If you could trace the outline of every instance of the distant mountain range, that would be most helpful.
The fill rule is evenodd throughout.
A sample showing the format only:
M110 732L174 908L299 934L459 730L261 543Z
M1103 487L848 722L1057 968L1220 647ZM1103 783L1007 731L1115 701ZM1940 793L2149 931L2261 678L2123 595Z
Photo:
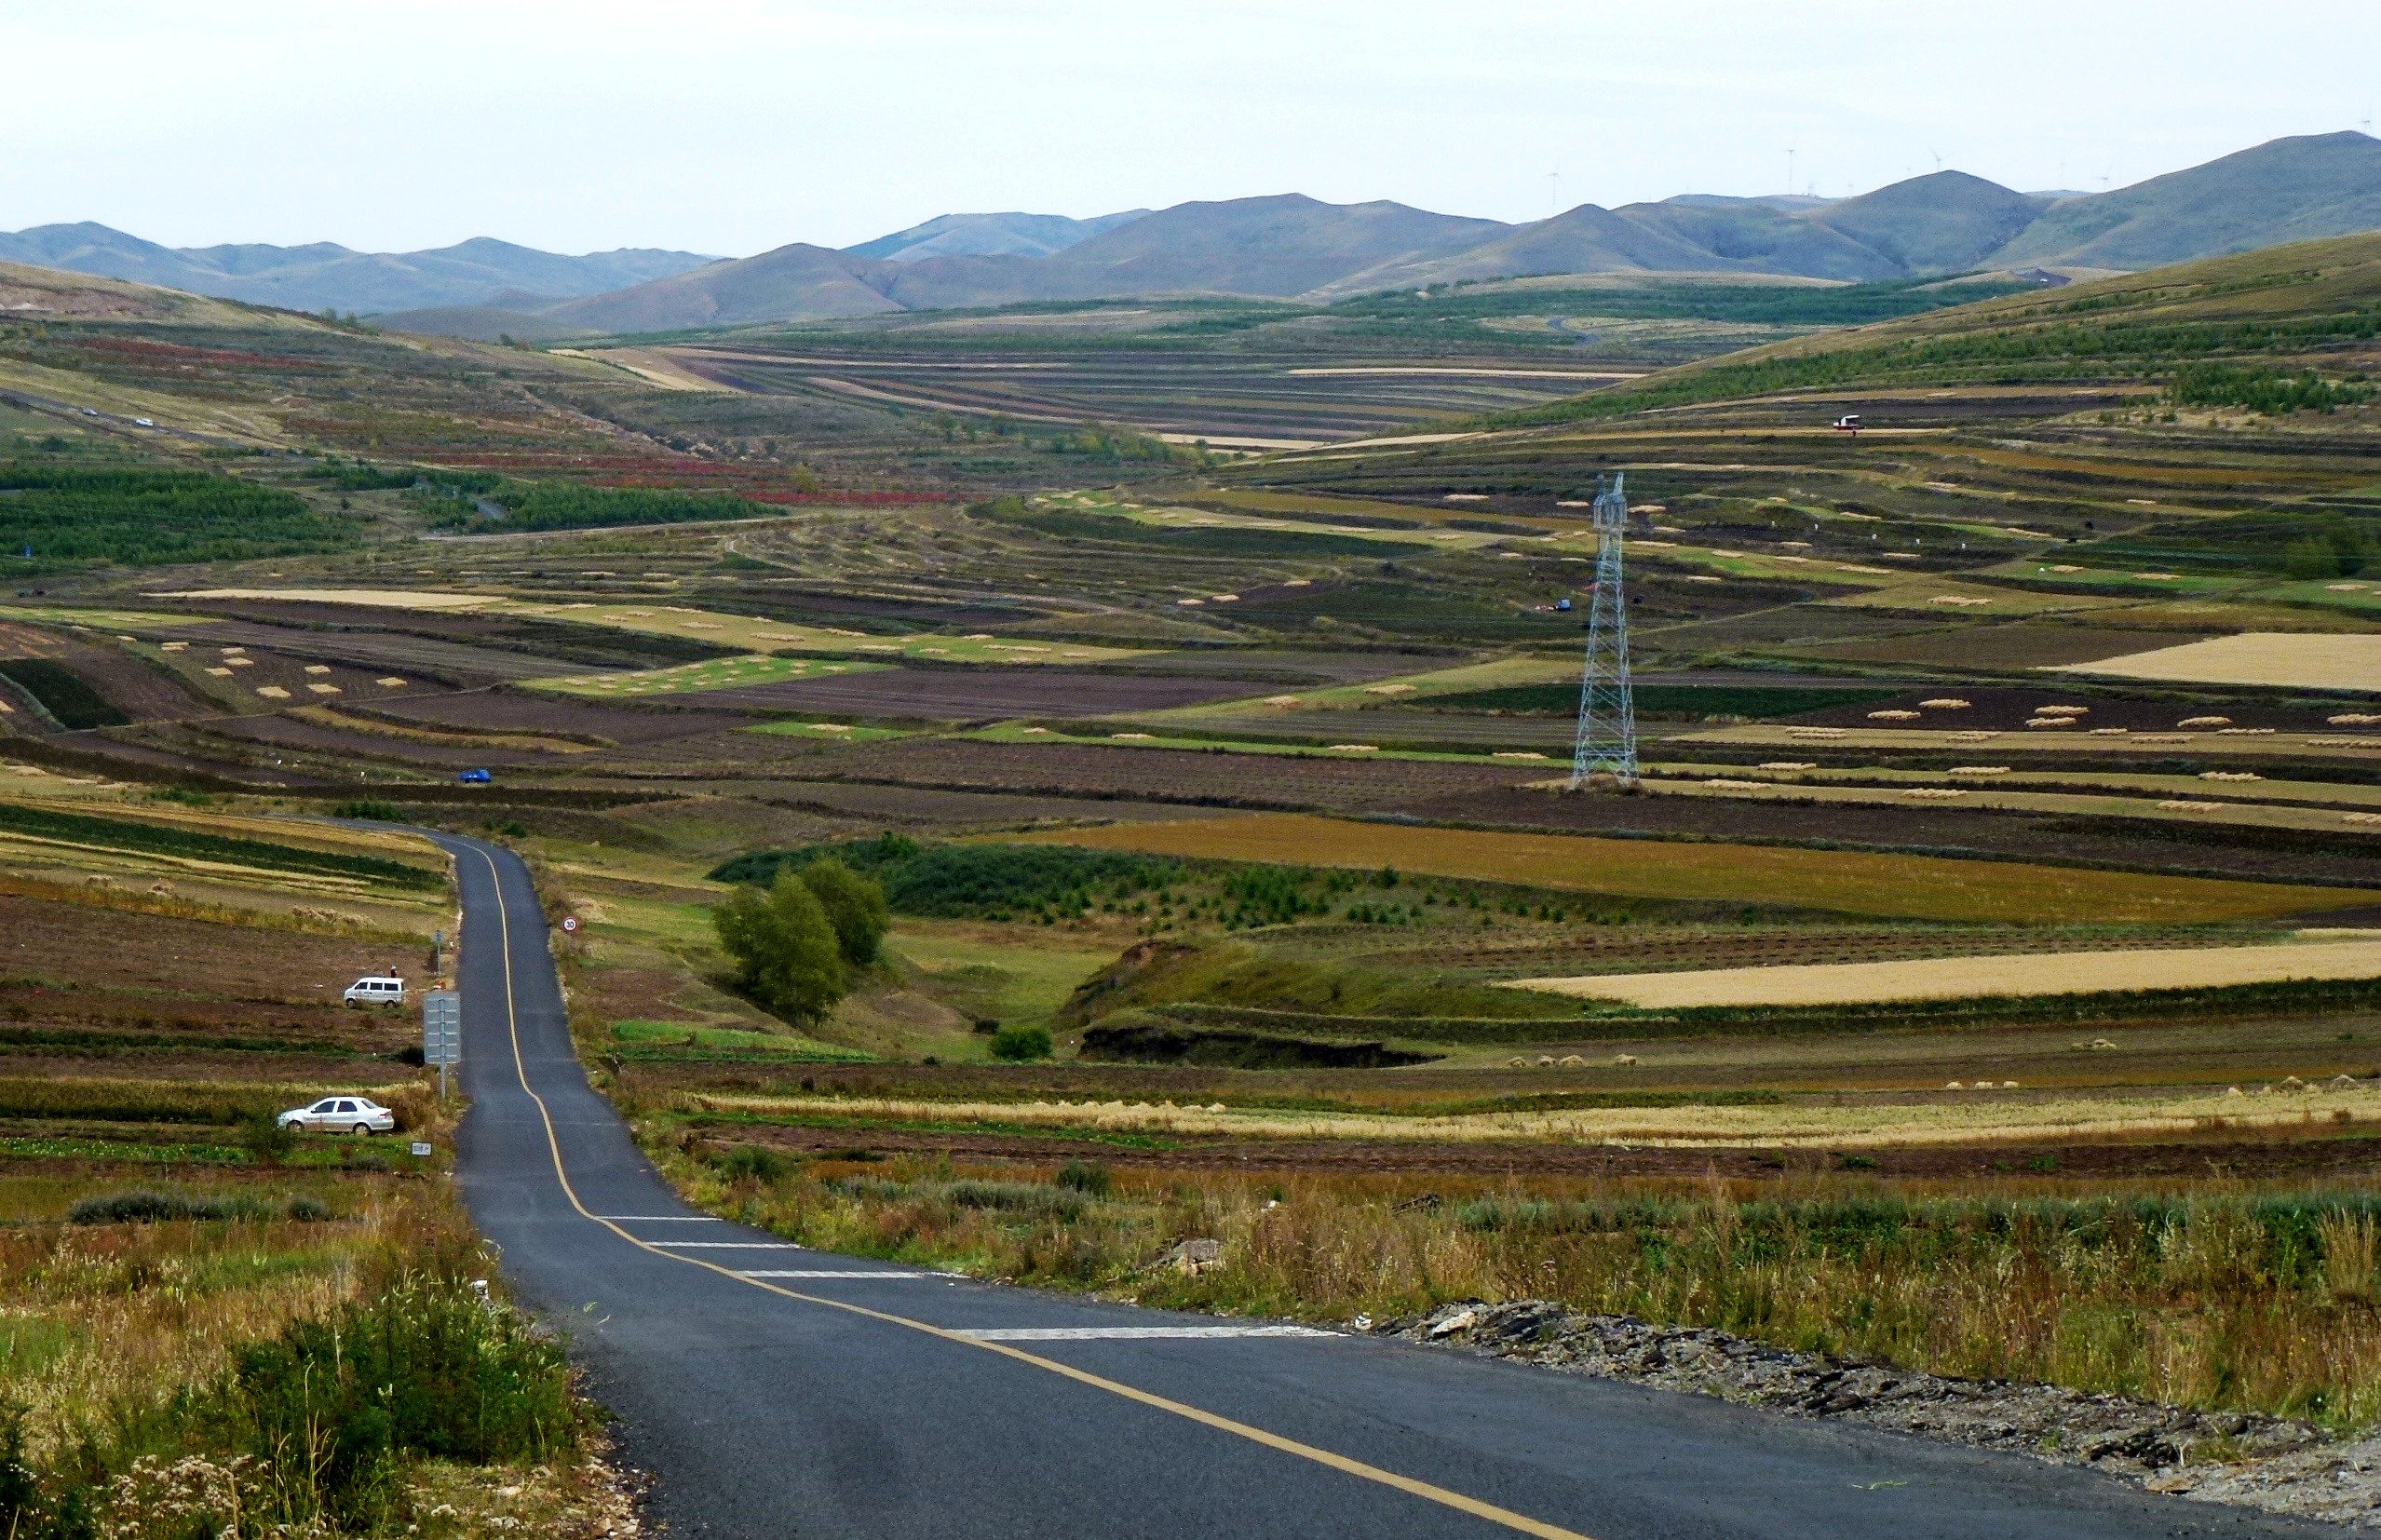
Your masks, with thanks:
M0 236L0 260L74 271L284 308L375 314L430 306L493 304L530 310L572 298L634 286L717 261L714 257L678 251L628 249L582 256L557 255L481 236L442 249L405 253L364 253L328 242L302 246L229 245L190 249L169 249L93 223L40 226Z
M942 215L908 229L844 250L848 255L894 262L912 262L938 256L1048 256L1076 243L1146 215L1151 210L1141 209L1085 220L1020 212Z
M2031 268L2137 269L2314 237L2381 229L2381 140L2344 132L2278 140L2195 168L2101 195L2023 194L1958 171L1941 171L1848 198L1685 196L1609 209L1590 204L1522 225L1440 214L1388 202L1333 206L1296 194L1191 204L1079 220L1025 213L949 215L840 251L800 242L732 262L649 250L565 258L481 238L435 251L375 256L331 245L167 250L90 223L0 235L0 259L65 268L293 308L357 310L397 329L533 341L1045 301L1193 293L1326 301L1366 292L1516 277L1616 273L1745 273L1860 281Z

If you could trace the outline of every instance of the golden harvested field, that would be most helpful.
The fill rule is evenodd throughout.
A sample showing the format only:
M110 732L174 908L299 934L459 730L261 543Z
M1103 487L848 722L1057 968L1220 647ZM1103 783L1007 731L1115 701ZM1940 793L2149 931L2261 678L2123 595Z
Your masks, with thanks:
M2381 933L2372 939L2300 944L2154 951L2130 950L1849 964L1759 966L1695 971L1515 980L1511 986L1576 997L1620 1000L1647 1008L1749 1006L1795 1006L2213 987L2315 979L2363 979L2381 976Z
M241 600L359 606L399 610L473 610L490 608L500 602L494 596L392 588L220 588L164 591L152 597L199 600Z
M2381 635L2248 632L2091 662L2058 666L2046 671L2094 674L2183 683L2243 684L2381 692Z
M797 653L897 655L942 663L1103 663L1141 655L1149 649L1003 638L987 633L885 635L665 603L539 602L503 596L399 588L228 588L159 595L189 599L271 601L399 610L477 612L685 638L758 655Z
M1891 854L1513 833L1361 822L1300 815L1256 815L1186 822L1151 823L1046 832L1024 837L1032 841L1182 857L1370 870L1389 867L1412 873L1631 897L1791 905L1862 914L2009 924L2190 924L2270 918L2375 903L2381 895L2365 890L2152 875Z
M879 1098L685 1093L681 1110L801 1122L826 1117L864 1125L880 1123L996 1124L1035 1130L1249 1139L1450 1141L1462 1143L1558 1142L1830 1148L1902 1147L2007 1141L2100 1138L2191 1132L2217 1118L2235 1128L2303 1127L2317 1119L2351 1123L2381 1118L2381 1099L2367 1081L2352 1088L2252 1086L2234 1089L2148 1090L2105 1095L1981 1087L1922 1092L1847 1093L1766 1105L1584 1108L1434 1115L1244 1109L1116 1101L955 1101Z

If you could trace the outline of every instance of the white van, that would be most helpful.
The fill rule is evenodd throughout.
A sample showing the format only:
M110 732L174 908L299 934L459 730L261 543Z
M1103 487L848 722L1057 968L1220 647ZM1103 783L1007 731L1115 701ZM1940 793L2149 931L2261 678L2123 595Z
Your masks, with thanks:
M401 1006L404 1002L405 992L403 979L393 975L369 977L359 979L344 992L343 1001L349 1006L381 1005L390 1006Z

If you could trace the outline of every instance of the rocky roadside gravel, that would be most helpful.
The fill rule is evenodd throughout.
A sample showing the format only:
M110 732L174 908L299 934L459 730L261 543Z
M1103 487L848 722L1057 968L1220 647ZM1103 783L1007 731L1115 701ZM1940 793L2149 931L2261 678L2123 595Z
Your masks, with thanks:
M1545 1301L1449 1304L1427 1314L1375 1322L1362 1316L1349 1324L1355 1331L1728 1400L1810 1417L1833 1418L2122 1474L2155 1491L2381 1531L2381 1436L2343 1443L2307 1424L2253 1413L2201 1412L2037 1385L1956 1379L1774 1348L1716 1331L1658 1327L1632 1317L1582 1314Z

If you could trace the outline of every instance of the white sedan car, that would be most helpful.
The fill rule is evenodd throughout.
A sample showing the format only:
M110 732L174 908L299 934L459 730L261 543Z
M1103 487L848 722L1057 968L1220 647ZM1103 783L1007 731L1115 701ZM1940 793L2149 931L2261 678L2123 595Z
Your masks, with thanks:
M357 1096L326 1097L314 1104L283 1112L277 1120L282 1127L318 1131L351 1132L358 1135L394 1131L395 1118L391 1111L364 1097Z

